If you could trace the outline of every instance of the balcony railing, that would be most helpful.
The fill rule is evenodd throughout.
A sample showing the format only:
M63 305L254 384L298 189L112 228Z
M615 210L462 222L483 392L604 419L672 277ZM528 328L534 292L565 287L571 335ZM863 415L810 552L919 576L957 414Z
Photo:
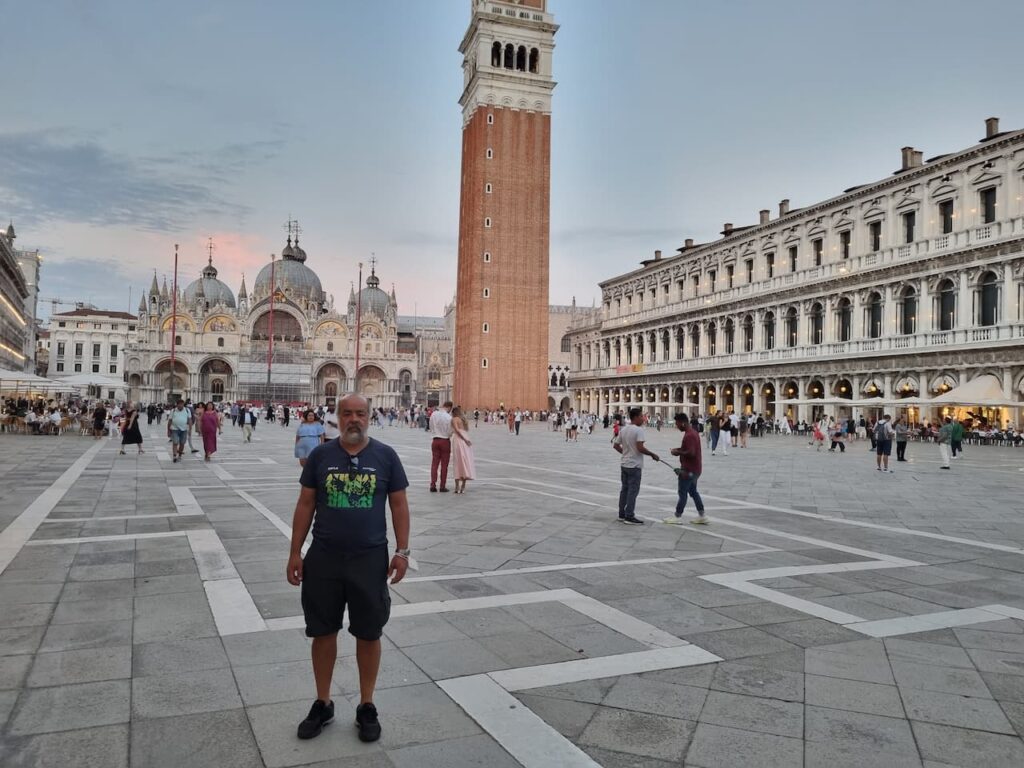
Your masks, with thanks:
M615 330L648 321L727 303L755 294L765 294L843 277L860 272L866 268L877 268L918 258L923 258L949 250L966 248L976 244L1022 236L1024 232L1024 216L1009 220L889 248L840 261L741 285L711 294L691 297L606 318L601 323L601 331Z
M913 334L791 347L781 347L770 350L759 350L693 358L667 360L633 366L624 363L616 367L604 367L581 370L575 374L575 380L598 377L620 377L672 372L682 372L775 362L790 362L805 359L840 358L868 353L903 352L912 349L926 352L929 348L985 343L1005 342L1024 338L1024 323L1017 322L985 327L968 328L937 332L921 332Z

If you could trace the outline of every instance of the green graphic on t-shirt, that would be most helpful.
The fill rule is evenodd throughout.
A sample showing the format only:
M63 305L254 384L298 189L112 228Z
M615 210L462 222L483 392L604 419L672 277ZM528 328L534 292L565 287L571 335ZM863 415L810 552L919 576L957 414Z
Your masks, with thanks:
M325 480L326 502L328 507L347 509L370 509L373 505L373 500L376 487L376 475L371 473L353 474L339 472L337 473L328 473Z

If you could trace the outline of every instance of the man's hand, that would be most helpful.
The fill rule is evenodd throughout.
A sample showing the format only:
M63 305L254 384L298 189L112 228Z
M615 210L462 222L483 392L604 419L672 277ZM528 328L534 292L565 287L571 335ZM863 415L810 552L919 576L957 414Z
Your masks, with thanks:
M657 454L653 453L649 453L650 457L656 462L660 462L660 458Z
M300 586L303 576L303 563L301 553L290 554L286 570L286 576L289 583L294 586Z
M391 584L398 584L404 577L408 567L408 559L397 554L392 557L388 571L387 576Z
M681 449L677 448L674 448L670 450L670 454L673 456L680 456L681 454Z

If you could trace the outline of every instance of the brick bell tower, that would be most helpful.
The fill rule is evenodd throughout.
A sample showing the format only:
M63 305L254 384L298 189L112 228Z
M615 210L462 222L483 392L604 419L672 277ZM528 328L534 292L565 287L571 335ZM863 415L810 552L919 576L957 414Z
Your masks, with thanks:
M463 110L462 160L455 342L454 399L465 408L519 407L534 410L547 409L549 293L550 129L553 82L551 64L557 26L547 10L547 0L471 0L472 18L459 50L464 56L465 87L459 102Z

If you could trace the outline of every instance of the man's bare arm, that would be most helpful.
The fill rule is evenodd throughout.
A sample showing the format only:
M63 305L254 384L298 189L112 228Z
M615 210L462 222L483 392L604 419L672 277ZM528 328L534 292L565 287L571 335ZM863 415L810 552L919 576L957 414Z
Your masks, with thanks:
M287 579L292 585L297 586L301 583L303 575L303 567L301 550L312 523L316 504L316 489L302 486L293 516L291 545L286 573Z
M406 490L390 492L388 498L392 516L392 524L395 534L396 548L400 550L409 548L410 520L410 515ZM388 571L388 576L392 584L398 584L404 577L408 567L408 559L404 556L396 553L391 560Z

